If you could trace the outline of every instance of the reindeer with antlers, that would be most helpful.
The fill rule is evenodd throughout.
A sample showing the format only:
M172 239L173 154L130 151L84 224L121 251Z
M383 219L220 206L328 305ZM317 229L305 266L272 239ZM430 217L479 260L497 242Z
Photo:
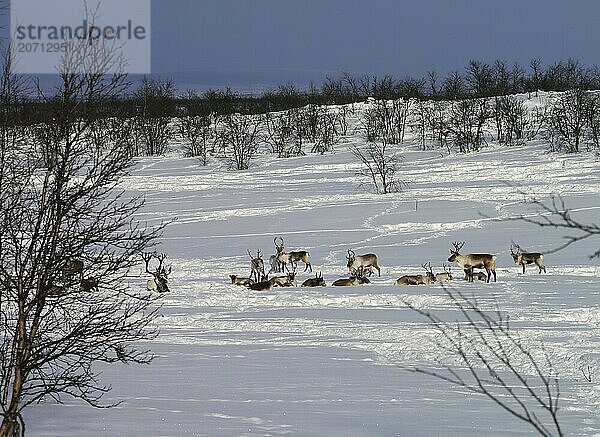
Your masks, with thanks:
M153 276L153 279L147 280L147 287L148 291L155 291L160 293L169 292L168 283L168 277L172 270L172 265L167 268L163 265L163 263L167 256L163 253L158 254L156 252L152 253L146 253L141 255L145 263L145 272ZM151 271L149 266L151 259L158 259L159 264L155 271Z
M301 285L301 287L313 287L326 286L325 280L324 280L322 276L322 272L317 272L319 273L315 273L315 278L311 278L304 281Z
M437 273L435 276L435 281L438 282L446 282L454 279L453 275L452 275L450 267L445 264L443 264L444 273Z
M261 281L266 277L264 269L264 262L261 256L260 250L257 251L257 256L253 257L249 249L247 252L251 260L251 269L250 278L254 280L256 284Z
M448 259L449 262L455 262L464 269L468 277L469 282L473 282L473 269L477 268L480 269L485 269L487 274L487 283L489 283L493 273L495 283L497 279L496 274L496 255L488 254L473 254L461 255L459 252L465 244L465 242L459 243L454 241L453 245L454 249L450 249L451 256Z
M427 272L425 275L405 275L396 280L396 285L427 285L435 282L436 278L434 274L431 267L431 263L430 262L426 264L422 264L423 269Z
M522 266L522 274L525 274L526 264L535 264L539 270L538 274L541 274L542 270L546 274L546 269L544 263L543 254L534 252L523 252L520 246L516 243L512 242L510 250L515 264ZM515 253L513 250L513 246L517 250Z
M291 272L286 268L287 274L286 276L282 276L274 277L273 280L274 280L273 285L275 288L276 286L283 287L289 287L293 286L295 287L297 286L296 277L296 271L294 268Z
M376 268L378 272L378 276L380 276L380 267L378 266L378 262L377 255L373 254L369 254L361 255L357 256L353 250L348 249L347 263L347 267L353 276L364 277L365 273L372 268Z
M284 252L284 241L280 236L274 239L277 252L277 259L280 264L280 267L284 267L285 267L288 262L292 265L294 271L296 270L296 266L298 262L302 261L305 265L304 273L308 270L312 273L312 266L310 262L310 256L309 252L305 251L300 251ZM277 239L279 239L281 243L277 244ZM283 268L282 269L279 271L283 271Z

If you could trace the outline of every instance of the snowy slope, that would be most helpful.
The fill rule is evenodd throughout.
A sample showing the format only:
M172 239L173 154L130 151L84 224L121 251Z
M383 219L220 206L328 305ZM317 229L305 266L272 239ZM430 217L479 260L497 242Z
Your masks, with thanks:
M156 220L177 218L166 230L160 248L172 260L171 293L164 298L159 337L149 346L158 356L151 366L107 368L102 379L115 387L108 399L125 399L117 409L97 411L67 399L65 405L44 404L26 411L29 436L121 435L125 436L232 435L407 435L524 435L531 431L488 400L434 379L402 371L397 365L434 365L440 354L432 344L433 331L420 316L405 308L401 301L408 296L421 307L439 312L451 321L458 316L439 285L399 288L393 282L403 274L420 273L422 263L430 261L438 272L449 255L448 246L452 241L467 241L465 251L498 253L498 284L453 282L453 288L475 295L485 309L501 308L525 342L535 348L543 344L560 377L562 409L559 416L568 435L600 435L600 265L587 257L600 245L599 241L586 241L545 257L549 273L538 275L533 267L521 276L509 255L511 239L530 250L546 252L561 244L563 235L507 218L530 212L524 192L541 200L560 193L580 220L597 222L600 215L600 166L590 154L570 156L546 153L546 146L538 144L508 148L493 145L476 154L443 156L436 151L420 152L411 140L396 149L407 158L402 178L411 184L405 192L381 197L364 191L355 174L357 168L348 146L362 142L360 134L338 143L333 153L280 160L262 156L249 171L233 172L214 165L204 169L175 152L165 158L143 158L122 186L132 195L145 194L148 202L141 219ZM362 287L288 288L261 293L228 284L229 274L249 274L248 249L272 255L274 236L283 236L287 248L309 249L315 271L322 271L327 283L346 275L346 249L379 254L383 274ZM596 376L593 384L585 381L579 367L589 365ZM300 282L312 276L301 272Z

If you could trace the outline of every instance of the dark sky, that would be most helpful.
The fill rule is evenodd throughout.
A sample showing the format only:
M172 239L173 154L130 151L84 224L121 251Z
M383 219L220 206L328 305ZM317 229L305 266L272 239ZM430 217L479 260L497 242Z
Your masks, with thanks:
M401 77L407 75L423 75L428 69L443 73L456 69L462 71L471 58L492 62L497 59L528 65L531 59L540 58L546 64L571 57L579 59L587 65L600 64L599 36L600 24L600 0L267 0L153 0L153 68L156 72L197 71L203 75L235 72L269 76L283 84L287 77L322 77L342 71L381 74L389 73Z
M532 58L540 58L546 65L570 57L579 59L587 65L600 64L599 36L600 24L600 0L152 0L152 66L154 72L167 76L177 72L176 81L199 87L229 85L235 87L272 86L288 82L306 84L312 80L319 84L326 75L336 75L342 72L423 76L427 70L435 70L442 74L455 70L463 71L470 58L491 62L501 58L510 65L517 61L527 67Z

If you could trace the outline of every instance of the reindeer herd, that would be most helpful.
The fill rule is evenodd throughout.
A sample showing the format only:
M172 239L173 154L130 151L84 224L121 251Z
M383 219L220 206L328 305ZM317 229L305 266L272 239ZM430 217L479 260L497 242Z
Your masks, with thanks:
M41 286L41 291L47 298L58 298L80 292L99 292L100 279L95 276L85 276L85 272L89 274L90 266L86 266L83 260L67 255L59 262L56 277ZM145 264L145 272L153 277L146 282L147 291L162 293L170 291L168 285L168 277L172 270L171 266L167 267L163 264L166 258L166 254L153 252L155 253L142 253L141 257ZM155 258L158 262L158 266L153 270L150 269L150 264Z
M230 275L232 284L247 287L255 291L268 291L275 287L296 287L297 265L300 261L304 263L304 272L308 271L312 272L309 252L304 250L285 252L284 241L281 237L276 237L273 241L277 253L269 257L269 271L265 273L265 265L259 249L255 256L248 250L251 271L249 277ZM455 263L463 269L465 275L464 279L470 282L479 281L491 282L492 277L497 282L496 266L497 256L492 254L471 253L465 254L460 253L466 242L453 242L448 262ZM381 269L378 263L378 255L371 253L357 256L353 250L348 249L346 266L350 272L350 277L334 280L332 286L357 286L370 283L369 277L376 271L381 277ZM434 273L430 262L421 265L425 271L425 275L404 275L395 281L395 285L426 285L434 283L442 283L455 279L449 266L443 265L443 272ZM515 264L522 267L523 275L528 264L534 264L539 268L539 273L546 272L542 253L534 252L524 252L514 241L509 248ZM320 272L313 278L305 280L300 286L309 287L327 286ZM275 275L269 278L272 273L285 275Z
M297 287L297 269L299 262L304 264L304 272L313 272L310 254L307 250L285 251L284 241L280 236L273 239L276 254L270 256L267 271L259 249L255 257L250 250L247 251L250 261L250 276L230 275L231 284L243 286L255 291L268 291L276 287ZM84 277L85 268L83 261L67 256L60 266L59 281L45 286L43 290L48 297L58 297L77 291L98 291L100 281L94 277ZM496 280L496 255L474 253L460 254L466 242L453 242L448 262L455 263L463 269L467 282ZM349 272L349 277L335 280L332 286L357 286L370 283L369 277L373 275L375 270L380 278L381 272L377 255L372 253L357 255L352 249L348 249L346 266ZM145 272L151 276L145 285L148 291L162 293L169 292L168 279L173 267L165 265L166 254L154 252L140 255L145 264ZM402 276L395 281L395 285L425 285L450 281L455 279L448 265L443 265L444 271L435 274L430 262L422 264L425 274ZM510 252L515 264L521 267L524 275L527 265L534 264L538 267L538 273L546 272L543 255L537 252L524 252L518 244L512 242ZM314 277L301 282L301 287L319 287L327 285L320 271ZM153 269L149 266L155 259L159 264Z

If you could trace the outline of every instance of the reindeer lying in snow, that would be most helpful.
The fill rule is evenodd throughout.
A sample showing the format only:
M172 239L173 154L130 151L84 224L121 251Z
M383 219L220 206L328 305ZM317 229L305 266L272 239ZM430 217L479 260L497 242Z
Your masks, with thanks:
M313 287L326 286L326 284L322 276L321 272L315 274L315 278L308 279L304 281L301 285L301 287Z
M396 281L396 285L425 285L433 283L436 279L432 271L431 263L421 265L425 269L426 273L425 275L405 275L401 277Z
M333 282L332 285L335 286L358 286L364 284L368 284L371 282L365 277L351 277L347 279L339 279Z
M244 286L248 287L253 284L255 283L253 279L243 277L239 277L235 275L230 275L231 281L232 284L240 286Z

